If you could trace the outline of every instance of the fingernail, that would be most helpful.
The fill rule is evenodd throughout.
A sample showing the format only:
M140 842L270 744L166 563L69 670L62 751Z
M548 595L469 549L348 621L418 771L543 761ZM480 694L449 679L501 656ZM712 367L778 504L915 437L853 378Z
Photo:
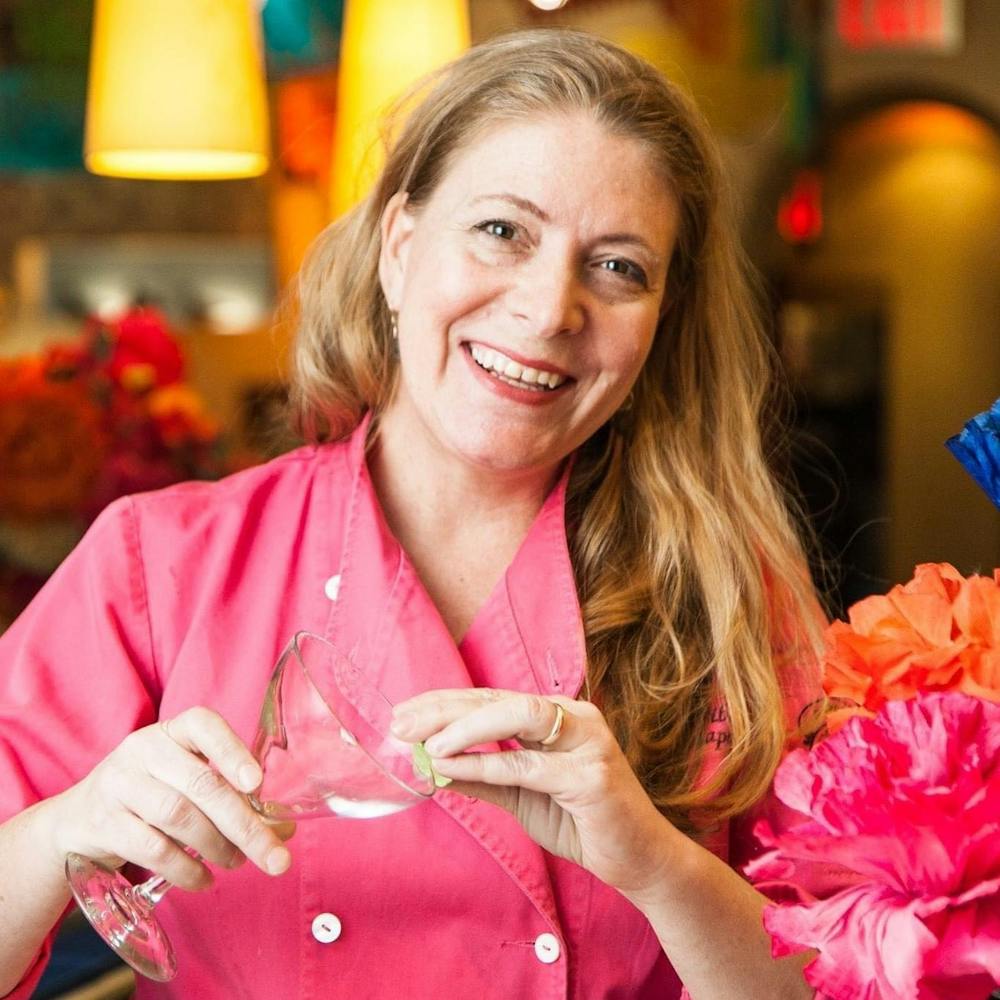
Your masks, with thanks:
M391 724L391 730L396 736L401 736L412 730L416 723L416 715L411 711L401 711L394 714L394 718Z
M262 774L258 765L253 763L244 763L238 770L237 774L239 786L243 791L248 792L254 791L258 787L262 780Z
M267 872L272 875L277 875L282 873L287 870L291 862L291 856L289 851L284 846L279 846L271 849L267 856L265 864Z
M425 741L425 748L432 757L437 756L444 756L448 751L448 741L438 734Z

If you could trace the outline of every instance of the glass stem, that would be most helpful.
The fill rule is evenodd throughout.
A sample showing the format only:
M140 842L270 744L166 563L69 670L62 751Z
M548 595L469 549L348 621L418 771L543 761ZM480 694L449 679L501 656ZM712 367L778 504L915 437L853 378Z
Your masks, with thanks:
M144 882L134 886L132 890L133 898L147 905L150 909L156 906L173 885L161 876L153 876Z
M156 906L168 891L172 888L172 884L163 877L158 875L154 875L142 883L134 885L131 892L132 898L140 902L151 909ZM184 851L197 860L202 860L201 856L193 848L187 847Z

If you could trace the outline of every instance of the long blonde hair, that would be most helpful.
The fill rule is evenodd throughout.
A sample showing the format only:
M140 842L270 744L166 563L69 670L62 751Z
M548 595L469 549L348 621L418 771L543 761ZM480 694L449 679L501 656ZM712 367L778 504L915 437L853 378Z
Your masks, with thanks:
M398 372L388 312L378 281L379 222L387 201L400 190L419 211L457 152L488 128L506 120L584 110L613 132L642 142L678 200L682 223L669 269L663 316L649 357L625 407L580 450L570 483L567 518L588 648L588 683L646 790L666 816L690 830L744 811L764 794L788 737L782 694L784 665L815 654L816 600L793 519L770 473L761 441L774 367L734 229L716 148L695 105L653 67L611 43L574 31L540 30L501 36L466 53L434 78L388 149L386 164L372 194L318 238L300 275L292 402L299 429L312 440L337 439L351 432L367 409L379 414L392 397ZM699 781L711 715L722 707L727 715L732 742L712 782Z

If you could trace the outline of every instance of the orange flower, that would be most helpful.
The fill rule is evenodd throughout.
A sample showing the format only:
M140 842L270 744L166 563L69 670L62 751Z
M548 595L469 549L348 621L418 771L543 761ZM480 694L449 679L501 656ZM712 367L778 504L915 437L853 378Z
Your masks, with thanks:
M147 402L149 412L155 423L165 444L169 447L178 447L188 443L208 444L212 442L219 434L219 426L207 413L200 397L185 384L173 384L153 391L149 396Z
M89 493L102 460L105 446L100 427L100 413L76 384L52 382L45 379L41 362L37 358L6 365L0 371L0 495L0 512L16 518L29 518L76 512Z
M823 662L824 687L830 698L845 699L859 707L836 711L828 722L833 730L852 714L874 715L887 700L902 700L914 697L918 692L957 690L1000 702L1000 570L995 571L993 579L974 575L966 579L949 563L918 565L913 579L905 585L897 585L887 594L866 598L849 608L849 623L834 621L826 631L827 647Z

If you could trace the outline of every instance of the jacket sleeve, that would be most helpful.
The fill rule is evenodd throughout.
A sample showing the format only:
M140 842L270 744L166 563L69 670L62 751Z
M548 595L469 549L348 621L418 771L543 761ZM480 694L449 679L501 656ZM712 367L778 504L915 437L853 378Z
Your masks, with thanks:
M148 607L139 535L131 501L124 498L106 509L24 612L0 638L0 822L78 782L131 731L155 721L158 685L152 656ZM20 985L8 996L27 999L44 968L52 942L50 938Z

